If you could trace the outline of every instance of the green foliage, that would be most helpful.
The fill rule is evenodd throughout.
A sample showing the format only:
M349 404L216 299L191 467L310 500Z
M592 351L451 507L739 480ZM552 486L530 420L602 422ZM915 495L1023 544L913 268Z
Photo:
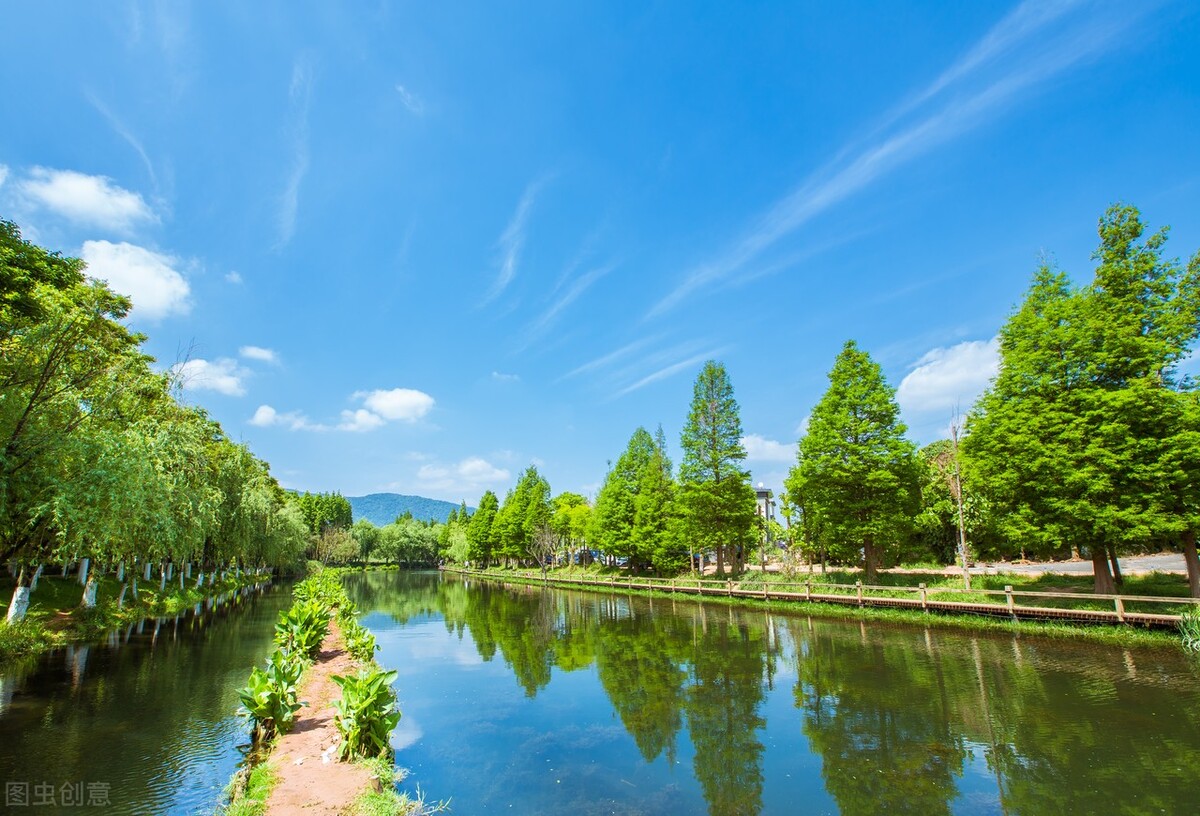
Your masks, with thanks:
M497 549L494 526L499 507L498 496L492 491L487 489L480 500L478 508L470 520L467 530L468 548L467 553L468 559L472 564L486 566L494 556Z
M522 475L515 486L507 495L495 518L492 532L499 549L491 555L517 560L531 557L531 547L538 532L548 525L550 518L550 488L548 483L532 464Z
M1037 271L1024 301L1000 331L1001 372L970 414L964 450L1009 537L1032 552L1048 555L1064 545L1089 546L1093 553L1096 591L1111 592L1113 588L1105 557L1194 530L1200 520L1200 421L1191 387L1177 376L1176 368L1197 338L1200 295L1200 253L1185 269L1162 256L1166 230L1147 236L1139 212L1133 207L1113 205L1100 221L1095 276L1089 286L1074 287L1065 274L1045 264Z
M377 646L375 637L357 621L357 611L353 603L347 600L339 612L338 619L342 635L348 651L354 659L362 663L366 663L373 660Z
M352 524L352 512L350 502L338 492L313 494L305 491L296 498L311 533L317 535L328 529L348 530Z
M1185 649L1195 654L1200 654L1200 610L1193 606L1181 616L1180 630L1183 644Z
M399 674L395 671L364 670L356 676L334 676L330 678L342 688L342 696L336 703L335 725L342 739L338 754L344 759L361 756L390 756L390 734L401 718L391 686Z
M851 341L845 345L829 375L830 387L812 412L806 436L799 442L798 463L787 486L789 495L803 498L803 512L814 514L822 525L822 534L829 545L838 547L842 557L855 558L861 549L867 582L872 582L887 550L902 543L918 507L918 472L914 445L904 437L905 430L891 389L884 380L880 367Z
M744 567L745 551L752 541L755 512L755 494L749 482L749 472L742 467L747 455L741 441L743 435L738 406L733 394L733 388L722 364L708 360L695 382L691 409L681 437L683 457L680 469L680 488L678 496L682 534L688 538L691 550L695 552L716 551L719 571L728 560L736 573Z
M330 608L319 601L310 600L296 602L290 609L281 614L275 628L275 644L289 654L308 659L314 657L328 632L328 626L331 616Z
M268 660L266 670L256 667L252 669L247 686L237 691L243 707L238 712L254 721L254 733L256 741L268 740L278 733L285 733L291 729L295 720L295 713L303 706L297 699L299 678L303 670L303 662L293 654L276 649Z

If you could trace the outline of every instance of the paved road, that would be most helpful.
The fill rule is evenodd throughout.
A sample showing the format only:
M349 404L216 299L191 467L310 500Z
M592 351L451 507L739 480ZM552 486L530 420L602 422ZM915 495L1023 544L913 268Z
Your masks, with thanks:
M1051 573L1075 575L1079 574L1092 575L1093 568L1090 560L1017 564L1010 563L980 564L971 572L983 573L993 569L997 572L1008 572L1034 575ZM1186 566L1182 554L1159 554L1120 558L1119 563L1123 574L1132 574L1154 572L1175 573L1186 574Z

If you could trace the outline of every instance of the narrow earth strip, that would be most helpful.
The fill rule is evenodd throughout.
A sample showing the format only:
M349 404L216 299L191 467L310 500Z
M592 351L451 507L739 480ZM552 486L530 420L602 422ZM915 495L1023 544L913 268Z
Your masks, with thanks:
M345 812L364 791L377 788L377 781L363 764L338 762L337 749L340 739L334 723L334 703L342 693L330 676L354 674L360 666L347 652L337 622L333 620L315 661L305 674L299 699L307 704L298 712L295 728L278 738L268 761L274 767L276 782L267 801L265 813L275 816L337 814Z

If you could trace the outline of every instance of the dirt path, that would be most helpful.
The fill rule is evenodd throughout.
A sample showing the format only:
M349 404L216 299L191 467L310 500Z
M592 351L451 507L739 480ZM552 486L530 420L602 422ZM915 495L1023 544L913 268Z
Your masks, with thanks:
M271 816L341 814L363 792L375 785L370 773L360 766L337 761L336 752L340 739L334 724L335 710L332 703L340 697L341 689L330 679L331 675L345 675L357 671L358 665L345 650L336 622L332 623L316 660L306 673L299 699L309 704L299 711L295 728L278 739L269 761L275 768L277 781L268 799L265 813Z

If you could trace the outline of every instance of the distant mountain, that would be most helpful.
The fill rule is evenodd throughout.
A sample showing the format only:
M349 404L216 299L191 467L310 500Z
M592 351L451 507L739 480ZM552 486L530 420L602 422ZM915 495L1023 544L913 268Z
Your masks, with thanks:
M383 526L389 524L409 510L415 519L423 521L431 519L444 523L452 510L456 510L460 505L450 502L422 497L390 493L378 493L360 497L347 496L354 521L364 518L377 526Z

